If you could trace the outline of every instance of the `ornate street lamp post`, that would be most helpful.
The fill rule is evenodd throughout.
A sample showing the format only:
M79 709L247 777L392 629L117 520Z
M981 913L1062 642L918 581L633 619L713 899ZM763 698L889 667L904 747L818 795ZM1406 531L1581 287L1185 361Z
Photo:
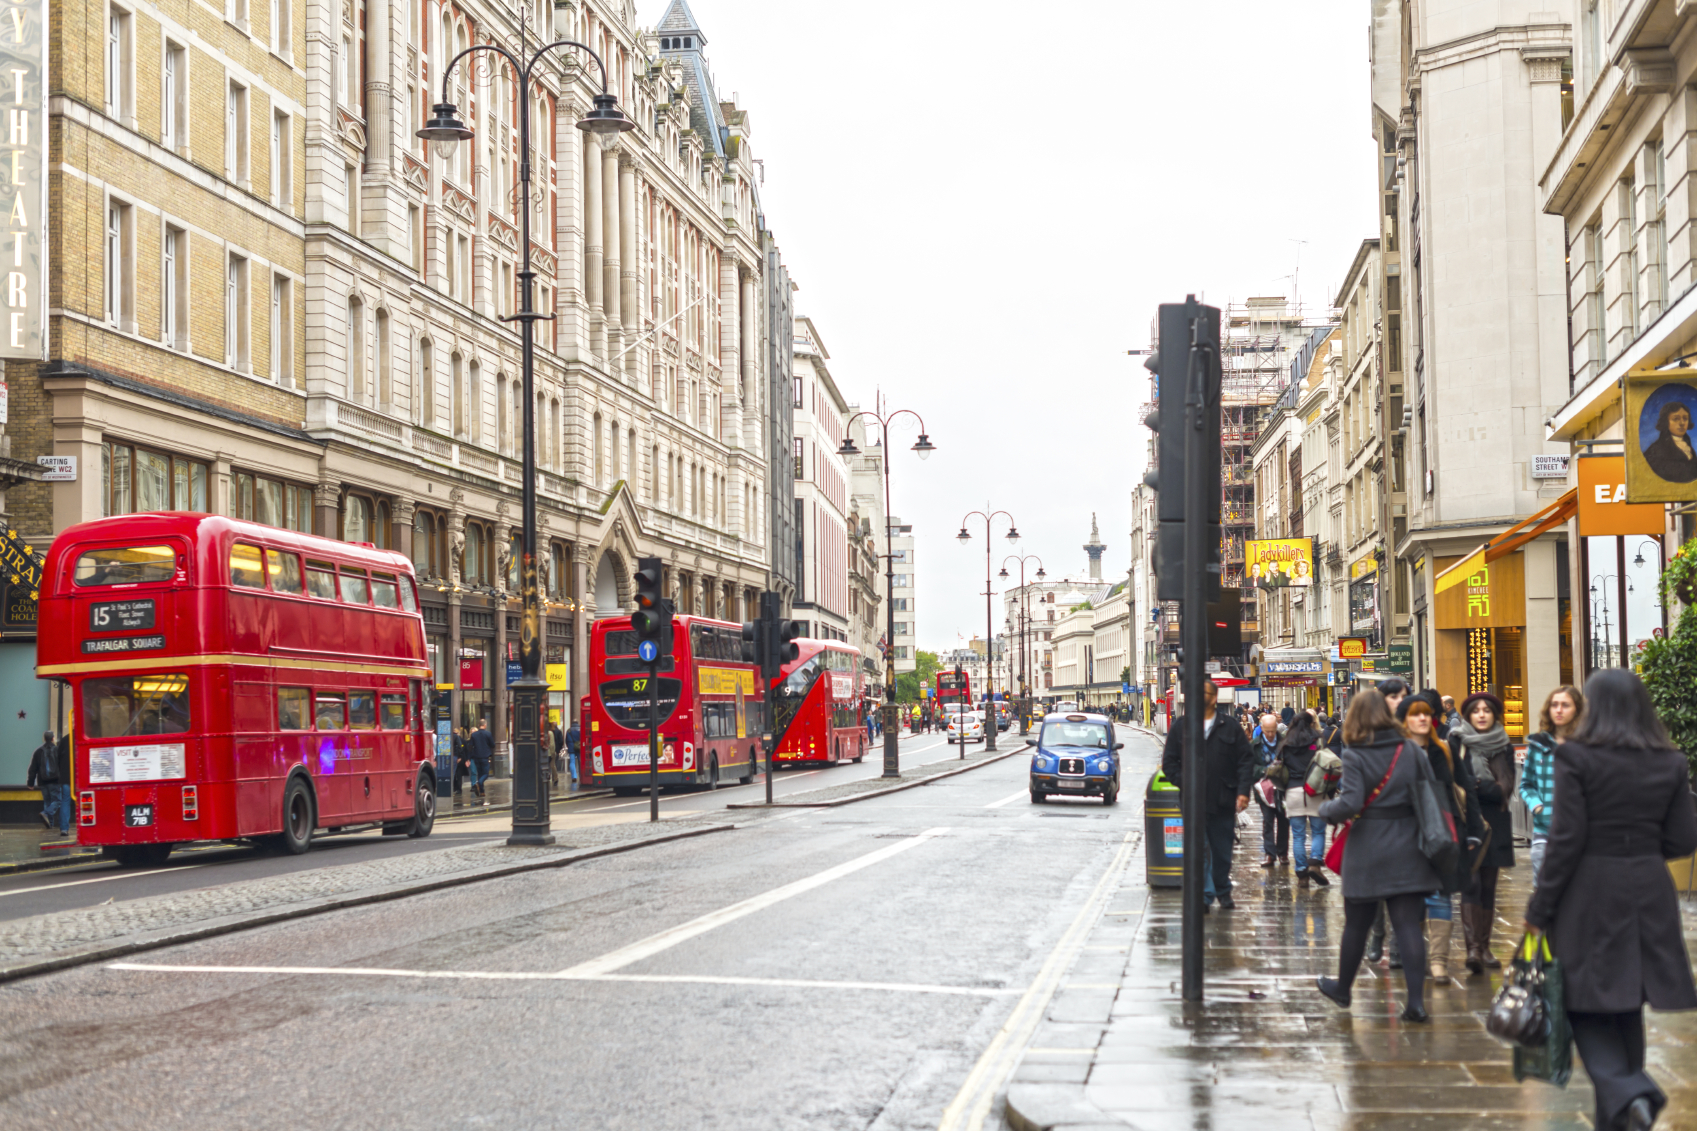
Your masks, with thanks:
M854 420L864 416L876 421L881 428L886 532L886 646L884 728L884 753L882 778L899 778L899 725L896 702L893 561L889 476L889 424L903 414L913 416L921 430L913 449L923 461L936 448L929 440L922 417L911 410L903 409L884 415L868 410L857 412L844 423L844 439L837 454L845 458L861 454L848 431Z
M459 118L456 105L448 99L453 68L469 54L487 50L504 58L517 76L519 145L519 208L521 215L522 268L519 274L519 313L503 320L520 323L523 399L521 596L520 679L511 684L514 722L511 733L514 783L510 845L552 844L545 775L548 762L540 755L544 740L547 685L541 674L542 645L540 593L538 587L537 548L534 364L534 322L555 317L534 311L532 301L530 167L530 77L539 60L559 47L577 48L594 59L601 71L602 92L594 96L594 107L576 126L584 132L609 137L632 129L636 125L619 110L616 97L608 92L606 65L592 49L578 42L561 40L538 48L525 62L504 47L493 43L476 44L458 53L443 71L443 100L433 107L433 116L416 134L446 160L459 142L472 140L475 132Z
M991 535L991 525L994 517L998 515L1009 519L1009 528L1005 537L1010 544L1017 544L1019 537L1015 521L1008 512L998 510L987 514L981 511L969 512L963 519L963 524L956 538L963 546L971 540L971 535L965 525L966 520L975 517L982 517L986 524L986 656L988 660L993 650L992 588L991 565L993 546ZM986 752L997 750L996 737L998 730L993 698L993 674L986 674ZM993 668L987 663L986 667L987 673L993 672Z
M1011 555L1005 559L998 576L1004 580L1009 577L1006 567L1007 561L1018 561L1020 569L1020 594L1021 616L1020 634L1021 694L1021 736L1029 734L1031 706L1031 681L1029 635L1029 592L1026 587L1025 566L1027 561L1037 561L1038 568L1035 576L1040 582L1046 575L1040 557L1032 554L1022 555Z

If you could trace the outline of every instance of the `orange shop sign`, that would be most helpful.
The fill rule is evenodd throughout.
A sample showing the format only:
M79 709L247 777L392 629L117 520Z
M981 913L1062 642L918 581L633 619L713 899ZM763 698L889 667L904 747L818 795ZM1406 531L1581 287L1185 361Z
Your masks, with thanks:
M1625 457L1617 455L1580 456L1576 461L1578 468L1577 506L1580 536L1633 535L1659 535L1664 533L1666 520L1663 506L1659 503L1641 504L1627 503Z

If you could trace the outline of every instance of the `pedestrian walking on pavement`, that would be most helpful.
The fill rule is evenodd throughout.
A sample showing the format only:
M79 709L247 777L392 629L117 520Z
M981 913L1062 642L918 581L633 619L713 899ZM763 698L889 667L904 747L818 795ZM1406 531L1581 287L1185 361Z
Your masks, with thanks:
M1253 792L1262 818L1262 837L1263 859L1260 867L1271 869L1276 862L1287 862L1289 854L1290 828L1288 818L1279 807L1276 789L1257 784ZM1255 756L1257 780L1265 778L1277 756L1280 743L1278 720L1275 716L1269 715L1263 717L1250 742Z
M574 721L565 734L566 761L572 790L579 789L580 781L579 749L581 740L581 733L579 723Z
M452 754L454 765L452 788L453 795L457 799L462 783L471 773L469 736L466 728L463 725L456 729L452 739Z
M486 798L485 784L490 775L490 767L494 753L494 743L492 733L488 730L488 719L480 719L476 730L472 732L469 743L473 774L473 787L475 795L481 798Z
M27 771L27 788L40 788L43 798L42 821L47 832L56 829L62 835L68 835L70 830L71 808L69 789L69 776L64 744L56 743L52 732L44 732L42 745L33 752Z
M1256 774L1256 762L1247 737L1231 713L1217 711L1218 687L1208 679L1203 694L1204 742L1202 756L1205 787L1204 806L1204 908L1210 908L1217 897L1222 910L1235 909L1230 875L1237 816L1246 809ZM1162 772L1171 783L1182 783L1185 759L1191 755L1184 748L1185 716L1179 716L1167 734L1162 756Z
M564 772L564 763L563 753L565 746L564 733L559 726L556 720L550 719L548 727L548 733L551 752L551 764L554 777L556 781Z
M1310 790L1307 780L1315 759L1323 748L1318 727L1312 715L1306 712L1299 715L1282 741L1277 757L1278 764L1284 768L1286 782L1280 800L1289 829L1292 856L1299 888L1306 888L1312 883L1323 888L1331 886L1322 866L1326 842L1325 821L1319 814L1319 807L1327 798Z
M1471 776L1464 758L1458 765L1466 784L1458 786L1458 766L1450 746L1436 734L1438 703L1436 692L1424 691L1404 700L1399 708L1409 740L1424 750L1451 818L1466 847L1449 870L1439 872L1440 889L1426 900L1427 931L1426 944L1429 977L1439 985L1448 981L1449 957L1453 927L1455 894L1466 891L1472 881L1472 861L1483 836L1483 822L1473 793Z
M1318 978L1319 992L1342 1007L1351 1005L1351 988L1366 948L1367 936L1380 901L1384 900L1403 960L1407 1000L1401 1016L1412 1023L1429 1021L1423 1002L1425 971L1425 897L1438 890L1441 882L1418 844L1419 826L1414 807L1416 788L1425 788L1431 777L1424 758L1402 756L1412 748L1382 695L1374 689L1355 695L1345 720L1343 772L1339 796L1321 805L1320 815L1333 824L1355 818L1343 855L1342 870L1345 922L1340 947L1339 978Z
M1527 929L1547 932L1552 950L1564 968L1564 999L1578 1050L1595 1091L1595 1127L1643 1131L1654 1123L1667 1098L1645 1071L1644 1003L1663 1011L1697 1009L1697 992L1684 942L1678 897L1665 861L1697 852L1697 824L1685 755L1670 742L1640 679L1627 669L1611 668L1594 673L1584 686L1585 708L1575 733L1554 752L1554 793L1561 803L1554 811L1542 873L1525 913Z
M1503 707L1497 696L1481 691L1467 697L1461 708L1462 722L1450 732L1452 741L1459 740L1474 776L1483 819L1490 828L1490 839L1470 890L1463 897L1462 916L1467 949L1466 966L1472 975L1502 966L1489 947L1496 914L1496 893L1501 868L1514 866L1513 841L1513 819L1508 803L1514 792L1516 771L1513 750L1503 726Z
M1540 730L1529 737L1518 792L1531 817L1531 835L1529 855L1533 886L1537 884L1554 810L1553 781L1555 749L1573 733L1585 709L1584 695L1572 685L1562 685L1549 693L1540 713Z
M1441 697L1441 702L1444 726L1452 731L1462 719L1457 709L1453 697L1445 695Z

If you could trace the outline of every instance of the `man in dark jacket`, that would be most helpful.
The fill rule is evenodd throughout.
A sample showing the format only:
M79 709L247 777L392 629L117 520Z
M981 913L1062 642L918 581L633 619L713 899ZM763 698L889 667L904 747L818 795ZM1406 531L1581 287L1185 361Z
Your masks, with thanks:
M1204 683L1203 710L1205 740L1203 749L1205 870L1204 905L1210 907L1217 894L1222 909L1234 909L1230 872L1237 814L1246 809L1256 774L1255 758L1248 739L1233 715L1215 712L1219 692L1211 680ZM1162 762L1162 773L1176 786L1183 782L1185 716L1178 717L1166 737Z
M473 783L474 793L480 797L485 797L485 785L490 773L490 766L494 753L493 737L488 728L488 719L480 719L477 728L470 737L470 753L473 770Z
M64 754L51 732L44 732L44 743L35 750L28 768L26 785L31 788L40 788L43 798L42 820L45 828L52 830L56 822L60 835L69 835L71 810Z
M572 790L579 787L579 759L578 755L581 733L578 722L573 722L566 732L565 739L566 760Z

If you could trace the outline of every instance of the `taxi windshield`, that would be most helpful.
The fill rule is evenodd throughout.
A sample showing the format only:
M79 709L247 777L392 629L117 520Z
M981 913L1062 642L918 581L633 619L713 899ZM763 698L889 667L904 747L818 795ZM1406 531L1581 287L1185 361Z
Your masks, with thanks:
M1068 746L1106 749L1111 746L1109 729L1100 723L1062 721L1044 722L1039 744L1044 747Z

